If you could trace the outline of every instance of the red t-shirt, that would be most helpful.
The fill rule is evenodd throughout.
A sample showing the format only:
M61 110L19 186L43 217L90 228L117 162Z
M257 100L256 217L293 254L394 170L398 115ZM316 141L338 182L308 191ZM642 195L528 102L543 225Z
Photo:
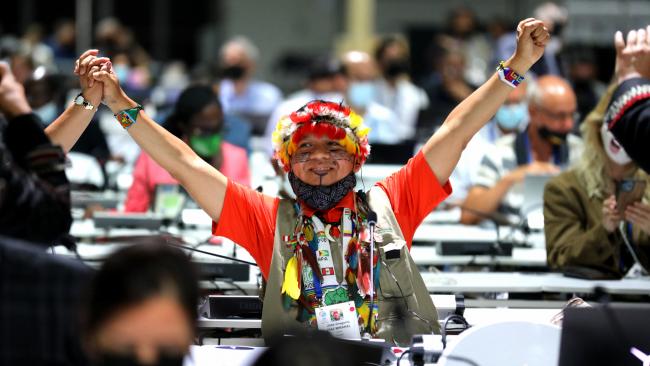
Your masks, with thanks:
M279 198L268 196L229 180L219 222L213 222L213 234L229 238L246 249L257 262L264 277L268 279L272 255ZM392 175L377 183L386 193L390 201L392 208L409 248L415 231L424 218L442 201L451 193L452 189L449 181L442 187L426 161L421 150L416 156L410 159L406 165ZM345 198L324 214L324 219L329 222L339 221L343 208L354 206L352 191ZM308 215L314 212L306 207L302 210Z

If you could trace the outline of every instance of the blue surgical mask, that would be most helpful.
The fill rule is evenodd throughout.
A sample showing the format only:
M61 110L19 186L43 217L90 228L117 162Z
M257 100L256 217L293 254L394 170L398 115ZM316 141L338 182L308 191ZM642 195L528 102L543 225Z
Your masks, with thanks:
M50 102L32 111L39 116L45 126L47 126L53 122L59 115L57 106L54 102Z
M527 105L524 103L517 103L519 104L503 105L501 106L496 113L494 118L497 123L503 130L510 131L515 130L521 123L527 122L528 116Z
M361 82L351 82L349 87L348 94L348 103L354 107L361 108L366 108L370 103L374 101L375 97L375 86L373 82L369 81L365 81Z
M113 66L113 70L117 77L120 83L121 84L125 84L128 79L130 73L130 69L128 65L122 64L114 64Z

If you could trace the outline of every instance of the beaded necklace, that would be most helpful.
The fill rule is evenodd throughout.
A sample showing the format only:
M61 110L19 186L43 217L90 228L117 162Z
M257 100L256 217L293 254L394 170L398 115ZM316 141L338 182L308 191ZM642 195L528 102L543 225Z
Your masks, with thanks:
M293 254L286 266L282 288L285 310L297 303L299 309L298 320L310 326L316 327L316 322L314 309L321 306L336 304L353 300L357 311L360 329L370 329L371 335L376 332L376 322L378 307L376 300L373 305L372 316L369 316L369 291L370 287L369 248L369 235L365 212L356 207L364 207L363 202L358 202L359 198L355 193L355 206L353 211L348 208L344 209L339 223L324 223L318 216L306 217L297 205L298 218L293 234L283 237L284 241ZM342 261L341 269L344 275L335 271L334 255L331 243L338 243ZM376 294L379 284L379 264L377 252L375 253L373 266L374 274L374 288ZM371 318L370 328L367 324Z

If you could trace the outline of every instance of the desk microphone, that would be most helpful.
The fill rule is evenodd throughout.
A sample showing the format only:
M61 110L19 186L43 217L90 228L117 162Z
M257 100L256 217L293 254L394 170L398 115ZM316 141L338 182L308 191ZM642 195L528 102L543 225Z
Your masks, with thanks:
M373 266L374 260L374 246L375 248L374 232L377 220L377 213L371 210L368 213L367 220L369 228L370 242L370 273L370 290L369 317L367 327L368 334L369 332L370 334L373 313L374 299L374 270Z
M235 258L228 256L218 254L209 252L194 248L190 246L185 245L171 242L167 238L165 244L176 248L183 249L204 254L215 257L232 261L246 264L254 266L259 266L255 263Z
M451 203L444 203L448 207L460 208L461 210L465 210L475 215L488 220L494 225L496 234L496 240L494 246L497 255L502 255L504 252L501 246L502 242L500 232L500 227L503 226L518 228L520 226L513 223L504 215L500 213L496 212L489 213L478 210L465 206L461 204Z

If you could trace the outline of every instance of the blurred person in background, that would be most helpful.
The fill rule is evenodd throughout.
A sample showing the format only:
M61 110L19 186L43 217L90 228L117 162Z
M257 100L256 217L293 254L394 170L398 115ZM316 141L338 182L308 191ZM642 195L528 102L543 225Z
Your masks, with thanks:
M447 18L448 22L444 35L454 43L453 48L457 48L462 53L465 60L463 67L463 73L460 78L467 81L470 85L481 85L492 72L491 60L492 54L492 49L487 35L482 31L475 13L469 8L465 6L461 6L452 10Z
M456 205L462 204L466 198L475 181L485 153L494 149L498 140L506 136L519 133L526 128L529 118L526 97L526 93L528 82L524 81L509 94L504 104L500 106L495 115L470 141L463 152L459 161L450 178L455 190L446 202Z
M576 267L593 269L605 277L621 278L634 263L633 259L623 241L622 235L618 230L622 220L626 223L625 231L639 258L646 267L650 264L650 207L650 184L646 188L643 201L630 204L622 216L618 211L615 193L617 183L625 179L635 179L650 182L647 175L643 173L620 146L607 127L604 121L607 106L610 102L614 85L581 125L582 136L585 144L585 151L576 167L549 180L545 187L544 198L544 226L548 266L558 270L576 271Z
M254 134L259 135L263 134L269 117L273 111L282 102L282 93L275 85L254 78L255 68L259 55L259 49L248 39L242 36L238 36L227 41L221 48L219 56L220 79L219 88L219 96L225 113L238 115L248 120L252 124Z
M586 46L575 46L567 49L564 53L566 61L568 65L568 78L576 94L577 102L578 122L575 127L575 132L579 133L580 129L580 125L587 115L592 111L607 89L607 85L598 79L598 65L594 51Z
M439 36L439 50L432 61L435 70L427 79L423 81L423 87L428 97L429 103L426 109L422 110L418 117L417 130L419 136L425 136L434 132L440 125L448 114L457 104L468 96L476 88L465 77L465 71L466 59L464 54L452 40L445 36Z
M92 279L82 315L83 340L91 365L104 366L149 365L182 366L195 334L199 291L196 271L189 259L182 251L157 242L147 242L127 247L110 255Z
M548 46L543 58L536 63L530 71L537 75L541 76L549 74L553 75L562 76L566 75L566 70L563 69L564 66L561 59L561 55L563 44L562 34L566 27L569 20L569 16L567 8L554 2L544 2L535 8L533 12L535 18L542 20L553 36L551 42ZM515 48L516 44L512 42L512 32L502 36L497 42L495 50L495 58L497 62L503 60L509 56Z
M392 110L377 103L377 88L376 81L379 76L377 66L373 58L365 52L359 51L351 51L344 54L341 59L342 71L346 81L345 100L356 112L362 116L366 125L371 129L368 138L369 142L383 144L396 144L404 141L409 138L410 129L397 116Z
M20 52L16 52L9 55L9 61L11 69L16 81L23 85L32 77L37 66L32 58L31 54L24 53Z
M80 344L80 337L77 325L78 305L81 289L90 275L91 270L79 262L53 256L45 250L52 246L63 244L73 251L74 246L67 236L71 223L69 185L64 171L65 156L59 147L53 145L43 131L41 122L29 105L22 86L14 77L6 63L0 62L0 142L0 182L0 295L0 365L87 365Z
M60 101L64 92L61 83L61 79L57 80L56 75L38 75L35 73L31 78L26 81L24 85L26 95L34 113L38 115L44 125L43 127L47 126L59 116L62 110L60 106Z
M212 166L221 171L224 175L245 186L250 186L250 175L247 152L242 148L224 141L224 121L220 103L212 88L208 86L197 85L189 87L182 92L175 105L174 110L165 123L165 127L173 134L189 145L196 153ZM179 184L176 180L150 157L147 153L143 151L135 164L133 175L133 182L127 194L125 205L125 212L144 212L152 207L157 184Z
M44 66L48 69L52 69L54 66L54 51L45 43L44 36L44 31L41 25L36 23L28 26L21 38L20 52L31 55L36 65L40 65Z
M136 40L132 30L128 28L114 18L105 18L98 23L96 27L96 44L104 51L106 56L111 57L113 63L113 67L122 84L128 92L139 100L144 100L148 98L152 87L151 62L151 58L147 52L140 46Z
M52 50L55 64L58 70L70 70L75 59L76 53L76 33L74 20L70 19L59 19L55 24L53 34L47 38L46 43Z
M529 82L527 99L530 121L525 131L503 137L497 141L494 148L486 152L463 205L464 209L461 215L461 222L465 224L477 224L483 219L473 211L488 215L495 212L516 217L521 214L520 209L523 204L523 182L527 174L556 174L576 162L582 151L582 144L579 138L571 133L575 124L576 97L569 83L560 77L549 75L540 78L535 82Z
M411 82L409 74L410 62L409 48L405 39L400 36L387 36L380 40L375 50L374 57L380 71L380 77L376 82L376 102L388 108L394 112L407 131L403 137L411 140L415 138L417 118L420 111L426 108L429 102L426 93Z

